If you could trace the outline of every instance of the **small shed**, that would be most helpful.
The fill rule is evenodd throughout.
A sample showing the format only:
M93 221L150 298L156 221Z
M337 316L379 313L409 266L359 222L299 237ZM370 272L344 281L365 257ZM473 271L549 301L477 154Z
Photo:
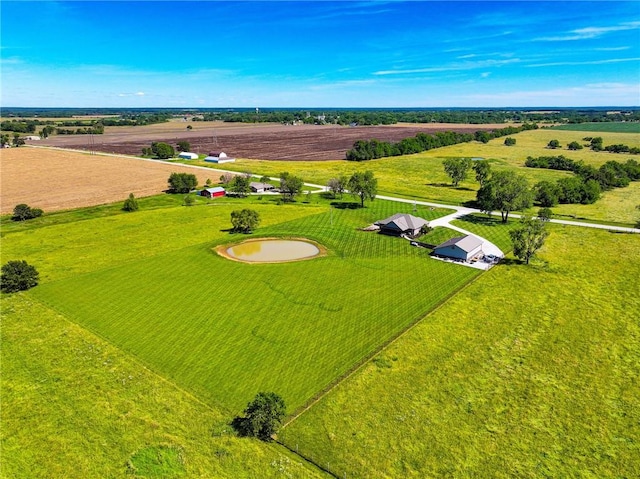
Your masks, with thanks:
M460 260L468 261L478 254L482 252L482 241L477 237L470 235L452 238L437 246L434 250L435 255L447 257Z
M252 192L257 193L261 193L273 190L274 186L268 183L255 182L251 182L250 184L250 188Z
M210 152L204 161L208 162L217 163L222 163L235 162L235 158L229 157L226 153L221 151L219 152Z
M425 219L408 214L397 213L390 217L376 222L375 225L380 226L380 232L386 234L398 236L404 234L412 236L418 235L423 226L428 226L428 223Z
M200 192L200 196L205 196L203 197L211 198L222 197L226 195L226 190L222 187L210 187L212 188L207 188L203 190Z
M199 155L195 153L191 152L180 152L178 156L178 157L182 159L193 160L198 159Z

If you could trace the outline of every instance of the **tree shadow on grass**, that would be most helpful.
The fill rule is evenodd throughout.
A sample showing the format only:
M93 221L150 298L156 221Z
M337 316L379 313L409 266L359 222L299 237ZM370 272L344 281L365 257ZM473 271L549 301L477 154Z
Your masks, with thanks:
M335 202L335 201L330 203L331 206L337 209L358 209L362 208L361 204L357 202Z
M425 186L430 186L442 188L449 188L460 191L476 191L471 188L459 186L455 187L451 184L449 183L445 183L439 182L441 183L426 183Z
M489 226L489 227L494 226L503 226L504 224L499 217L489 216L470 215L466 215L459 218L460 220L471 223L476 225Z

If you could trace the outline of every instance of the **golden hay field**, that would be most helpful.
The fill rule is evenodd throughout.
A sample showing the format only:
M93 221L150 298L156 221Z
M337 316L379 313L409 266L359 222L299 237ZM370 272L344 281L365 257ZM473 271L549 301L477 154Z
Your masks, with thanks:
M160 193L167 188L167 179L172 172L186 172L196 174L201 185L208 179L217 180L216 173L203 171L180 165L171 165L153 161L146 161L114 156L93 155L85 153L37 148L24 147L5 149L0 152L0 213L5 214L11 213L16 204L25 203L32 207L38 207L47 212L103 204L125 199L131 192L137 197L150 196Z

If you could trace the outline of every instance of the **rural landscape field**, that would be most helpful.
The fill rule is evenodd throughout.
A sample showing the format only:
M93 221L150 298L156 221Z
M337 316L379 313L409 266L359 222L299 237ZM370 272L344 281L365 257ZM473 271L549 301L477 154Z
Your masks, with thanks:
M636 2L446 2L370 1L80 2L2 2L0 42L0 479L245 479L640 478L640 11Z

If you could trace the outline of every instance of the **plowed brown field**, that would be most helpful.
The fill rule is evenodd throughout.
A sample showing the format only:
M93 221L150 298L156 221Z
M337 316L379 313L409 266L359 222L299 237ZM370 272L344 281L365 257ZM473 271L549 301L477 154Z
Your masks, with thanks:
M209 178L215 181L217 177L214 172L209 173L177 164L170 165L157 162L46 149L22 147L0 150L0 212L4 214L11 213L16 204L25 203L32 207L42 208L46 212L109 203L125 199L131 193L138 197L148 196L158 194L167 189L167 179L172 172L186 172L196 174L201 185Z
M308 125L291 126L267 124L252 125L215 122L207 123L195 122L191 131L186 130L186 122L169 122L161 124L139 127L107 127L105 134L90 138L85 135L61 136L52 137L36 144L132 155L141 155L142 148L149 147L152 141L166 142L175 146L177 141L186 139L191 145L191 151L204 154L214 151L224 151L230 156L242 158L274 160L336 160L345 158L346 151L352 147L355 141L375 139L395 142L414 135L419 132L430 133L441 131L452 131L472 133L478 130L489 130L506 126L494 125L442 124L345 127L328 125L324 126Z

